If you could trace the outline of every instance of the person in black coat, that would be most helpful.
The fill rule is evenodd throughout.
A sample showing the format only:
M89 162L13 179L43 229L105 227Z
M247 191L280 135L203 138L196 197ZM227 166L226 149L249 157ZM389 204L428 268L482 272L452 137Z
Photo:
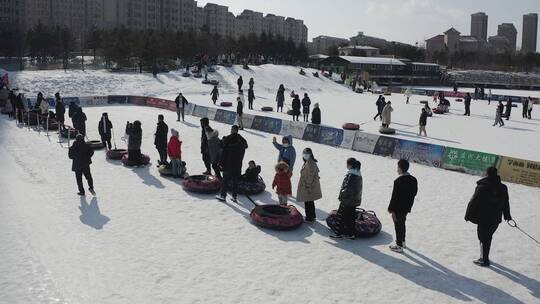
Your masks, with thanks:
M378 117L382 119L382 112L386 103L383 96L381 95L380 94L376 102L377 112L373 119L376 120L377 116Z
M18 120L19 118L19 123L23 123L23 117L25 110L22 93L20 93L16 96L15 103L15 107L18 114L17 113Z
M98 131L101 138L101 140L105 147L110 150L112 147L111 142L112 130L113 126L111 121L109 120L108 115L107 113L103 113L101 118L98 124Z
M242 76L240 76L237 81L238 88L238 92L242 92L243 81Z
M237 188L238 180L241 175L243 159L245 154L245 151L248 147L247 141L238 133L239 127L234 124L231 128L231 134L223 138L223 148L221 158L221 166L223 170L223 179L221 185L221 194L215 197L221 201L225 201L228 190L232 185L232 200L236 202L237 196Z
M276 98L277 106L277 112L283 112L283 108L285 99L285 94L284 96L285 89L283 84L282 83L279 87Z
M255 99L255 97L253 89L254 88L250 88L248 91L248 109L253 110L253 102Z
M512 102L511 98L508 98L506 105L506 110L505 114L506 120L509 120L511 115L512 107Z
M522 105L522 118L528 118L528 113L529 99L527 98L523 98Z
M11 111L12 112L8 113L10 118L16 118L16 116L15 116L17 112L16 107L16 95L15 95L13 90L10 90L8 94L8 102L12 103L11 104Z
M489 254L493 235L501 222L503 215L506 222L512 220L510 212L508 189L502 182L495 167L491 167L487 169L487 176L477 182L477 186L473 195L467 207L465 216L465 220L477 224L477 233L481 249L481 257L473 262L477 265L486 267L490 265Z
M462 115L466 116L470 116L470 111L471 97L470 93L467 93L465 97L464 96L465 113Z
M70 102L68 110L68 117L72 119L72 125L74 125L73 121L73 117L77 111L79 107L74 101Z
M301 106L301 102L298 95L295 95L293 100L292 103L292 109L293 121L299 121L299 118Z
M344 235L350 238L355 238L356 233L355 231L356 209L361 204L363 187L363 179L360 171L362 163L354 158L349 158L346 163L348 171L343 181L338 198L340 203L336 216L337 220L337 228L334 235L329 237L338 239L343 237Z
M184 122L184 117L185 107L188 103L187 99L184 97L182 93L179 93L175 100L177 115L177 121L180 121L180 117Z
M55 116L56 120L59 124L60 129L62 129L65 121L65 106L61 98L59 93L56 93L55 96L56 101L55 110Z
M392 220L393 218L396 234L396 243L390 246L390 250L402 253L405 246L405 240L406 228L405 224L407 215L411 210L414 203L414 200L418 190L416 178L408 173L409 163L407 160L402 159L398 161L398 172L400 176L394 181L393 191L390 203L388 207L388 212L392 214Z
M142 140L142 133L141 122L137 120L133 123L127 122L125 133L128 135L128 160L136 164L140 164L142 160L141 148Z
M304 122L308 122L309 120L309 115L310 111L311 101L307 93L305 93L304 97L301 102L302 107L303 119L304 117Z
M261 169L260 165L256 165L255 161L252 160L248 162L248 167L245 172L243 176L242 174L242 179L247 182L254 183L258 182L259 177L260 172L261 174Z
M419 134L418 134L420 137L423 132L425 137L427 137L427 133L426 129L427 121L428 114L425 108L422 108L421 110L421 114L419 120Z
M321 124L321 112L318 103L315 103L311 115L312 116L311 118L312 124L316 124L317 125Z
M77 185L79 190L78 195L85 196L85 192L82 181L83 174L88 183L89 189L90 192L94 193L93 180L90 169L90 164L92 163L91 158L94 152L92 148L84 141L84 137L82 134L78 134L75 141L71 147L70 147L68 152L69 158L73 160L72 165L72 171L74 171L76 176Z
M214 87L210 94L211 94L211 98L213 102L214 106L215 105L218 99L219 95L218 87L216 86L214 86Z
M254 85L254 79L252 78L250 78L248 85L249 85L249 89L253 89Z
M81 134L85 137L86 137L86 122L87 118L81 107L77 107L77 109L72 118L73 123L73 127Z
M155 134L154 144L159 154L160 159L158 162L158 166L160 165L167 164L167 157L168 125L164 121L164 117L161 113L158 117L158 121Z
M209 123L209 119L205 117L200 120L201 128L201 149L202 159L204 163L206 170L206 171L202 173L205 175L211 175L211 161L209 151L208 142L205 130L210 126Z

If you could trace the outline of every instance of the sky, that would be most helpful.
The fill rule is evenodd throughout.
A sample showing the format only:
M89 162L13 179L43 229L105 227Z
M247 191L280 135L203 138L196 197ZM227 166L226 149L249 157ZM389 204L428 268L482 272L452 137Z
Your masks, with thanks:
M528 13L540 13L540 0L380 0L376 1L372 0L213 0L211 1L198 1L198 6L203 6L209 2L229 6L229 10L236 15L246 8L265 13L270 13L304 20L308 28L308 39L321 35L349 38L362 31L367 35L413 44L418 43L423 44L426 39L442 33L453 26L464 35L470 35L470 14L482 11L488 14L488 36L496 35L498 23L513 23L518 32L517 46L521 46L522 15Z

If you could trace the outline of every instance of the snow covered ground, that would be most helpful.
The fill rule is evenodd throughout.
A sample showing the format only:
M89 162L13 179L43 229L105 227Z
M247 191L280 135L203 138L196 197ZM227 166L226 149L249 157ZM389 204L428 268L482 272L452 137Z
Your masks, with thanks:
M252 204L243 196L238 204L217 202L212 196L188 194L181 189L179 181L160 177L155 166L131 169L107 160L103 151L95 152L92 168L98 197L78 198L65 143L57 143L58 138L18 127L4 116L0 116L0 248L0 303L404 303L540 303L540 275L539 246L514 229L502 223L494 238L491 268L479 268L470 262L479 255L475 226L463 220L466 205L475 187L476 177L412 164L411 171L419 180L419 192L413 211L408 218L407 239L408 250L402 255L391 252L387 247L393 239L393 226L386 210L396 172L396 160L295 140L297 152L310 145L319 161L324 198L316 203L319 221L290 232L277 232L258 228L248 221ZM324 222L326 214L337 207L337 195L345 170L345 160L352 156L361 160L364 180L363 207L375 211L383 223L383 231L374 239L332 241ZM153 138L157 114L163 113L170 127L179 129L183 145L183 156L192 175L204 171L199 152L200 131L197 118L190 117L182 124L175 122L175 113L157 109L125 105L87 108L89 138L97 139L97 122L102 112L106 110L116 127L117 145L125 147L119 138L126 120L141 119L143 127L143 151L156 159ZM143 75L103 77L101 83L90 83L96 91L91 93L75 76L60 79L63 71L54 76L24 82L51 93L59 89L66 95L103 94L108 92L138 94L151 92L146 83L156 90L170 86ZM537 237L540 226L537 214L540 189L512 184L509 188L513 216L522 227ZM271 144L272 135L250 130L241 133L250 143L244 162L253 159L263 166L263 179L270 184L277 155ZM335 91L322 93L316 97L343 92L343 96L335 100L318 100L328 109L334 103L344 105L349 95L364 103L363 97L346 93L339 86L327 84ZM520 145L526 136L537 136L536 131L498 130L517 138L500 146ZM458 140L473 135L473 128L488 121L475 116L466 122L474 125L453 129L456 135L463 128L467 131ZM275 203L277 195L267 192L253 198L260 203ZM432 124L452 119L465 124L458 115L432 119ZM493 138L482 136L482 143L503 140L501 133L494 133ZM228 134L229 126L211 122L223 136ZM351 106L336 112L333 122L338 122ZM532 155L538 141L529 143L526 154ZM299 176L297 167L293 180L294 190ZM172 74L158 78L168 84ZM21 73L19 80L30 78L30 73ZM171 83L187 83L191 81L171 79ZM165 95L175 93L176 86L169 88ZM370 113L373 97L369 95L369 107ZM303 205L294 203L303 213ZM202 102L208 97L194 98ZM93 72L88 75L99 75L103 72ZM303 86L316 82L309 80Z
M474 101L471 106L472 117L463 117L464 105L451 99L451 114L429 118L427 128L428 138L417 137L419 118L422 100L429 100L431 107L435 106L430 97L422 96L413 96L410 104L406 104L403 94L394 94L385 98L392 101L394 107L393 126L399 132L395 137L448 146L464 148L532 160L540 161L540 142L537 138L540 131L540 105L533 110L533 120L525 120L521 118L521 105L513 110L511 119L504 128L492 127L495 113L495 102L488 106L486 101ZM236 81L239 75L243 76L245 90L250 77L255 78L255 111L246 110L247 113L260 113L259 109L263 106L275 106L275 97L278 86L283 83L289 92L293 90L301 96L306 92L310 95L312 103L318 102L321 108L323 124L339 127L348 122L360 123L363 131L377 134L381 122L372 120L376 111L375 102L378 96L370 93L357 94L323 77L317 78L311 75L314 70L306 69L307 76L299 75L299 68L287 66L263 65L244 70L239 65L231 68L218 67L218 72L210 74L209 78L220 80L220 101L236 101ZM60 71L28 71L9 73L14 87L18 87L25 92L27 97L34 97L40 91L49 96L59 91L65 96L122 95L135 95L159 97L173 100L180 91L192 102L204 105L212 105L209 94L213 87L201 84L200 79L182 77L180 71L161 74L155 79L151 74L125 73L112 73L105 71ZM540 92L532 91L507 91L493 90L493 94L503 93L527 96L540 97ZM290 119L286 114L265 112L264 115ZM286 102L290 107L291 99L287 98Z

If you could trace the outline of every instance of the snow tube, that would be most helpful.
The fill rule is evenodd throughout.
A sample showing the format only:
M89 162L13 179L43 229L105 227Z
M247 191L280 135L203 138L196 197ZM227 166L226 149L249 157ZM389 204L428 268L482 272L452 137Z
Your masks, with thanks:
M70 139L74 139L78 132L77 130L70 127L66 127L60 131L60 134L62 138L68 138L68 133Z
M433 113L438 114L444 114L444 111L441 109L436 108L432 110Z
M253 195L255 195L261 193L265 191L266 186L262 178L260 176L257 182L249 182L241 179L238 181L237 190L238 194ZM232 187L232 183L228 186Z
M105 146L102 141L98 140L91 140L86 142L93 150L99 150L105 148Z
M306 75L305 71L301 70L299 73L299 74L304 76L305 75Z
M255 225L265 228L277 230L292 230L298 228L303 222L303 217L300 213L294 206L268 205L260 205L251 210L250 217Z
M116 160L120 160L124 157L123 156L127 154L129 152L125 149L110 149L112 150L108 150L106 154L107 159Z
M396 132L396 130L392 128L382 127L380 127L379 130L380 133L383 134L395 134Z
M215 176L199 175L191 176L184 179L183 184L183 189L189 192L209 194L216 193L220 190L221 183Z
M315 73L314 71L313 76L319 78L319 75L316 71Z
M221 101L220 106L225 107L231 107L232 105L232 103L230 102L222 102Z
M190 77L191 75L191 73L187 72L185 72L181 75L184 77Z
M261 108L262 111L267 112L273 111L273 108L269 106L265 106Z
M463 99L459 98L454 101L458 102L463 102Z
M424 101L420 101L420 104L428 104L428 101L422 100Z
M219 81L215 80L203 80L202 82L203 84L214 85L219 85Z
M364 238L371 237L376 235L380 232L382 228L382 224L373 211L365 211L364 209L360 209L356 211L356 217L354 231L356 237ZM330 214L326 220L328 227L335 232L337 232L338 226L336 211L337 210L333 210Z
M243 69L248 70L249 70L249 66L248 65L244 65L243 68Z
M360 128L361 127L357 124L353 123L345 123L342 127L343 129L348 130L359 130Z
M161 176L170 177L174 176L173 175L172 172L172 166L169 164L165 164L167 165L161 165L158 169L159 172ZM187 172L186 167L186 163L182 161L183 171L181 174L182 178Z
M143 166L148 165L150 161L150 157L148 155L142 154L142 158L139 163L129 160L128 152L122 156L121 160L124 166L130 167L139 166Z
M203 77L202 74L198 73L196 73L192 76L195 78L202 78Z

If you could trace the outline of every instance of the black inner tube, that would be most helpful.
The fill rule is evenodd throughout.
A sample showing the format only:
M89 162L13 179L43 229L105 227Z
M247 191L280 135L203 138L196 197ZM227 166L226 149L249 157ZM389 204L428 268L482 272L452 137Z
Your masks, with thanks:
M278 215L283 216L281 215L286 215L290 214L289 208L280 206L278 205L268 205L262 207L265 216L274 215Z

